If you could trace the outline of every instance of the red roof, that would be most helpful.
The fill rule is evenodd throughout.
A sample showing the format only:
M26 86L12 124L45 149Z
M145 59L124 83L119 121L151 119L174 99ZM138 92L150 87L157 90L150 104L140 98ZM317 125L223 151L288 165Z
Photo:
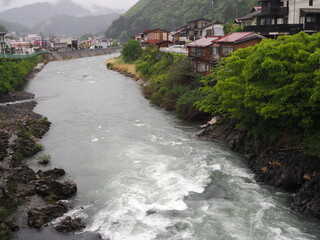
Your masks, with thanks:
M266 38L264 37L263 36L253 32L238 32L234 33L231 33L221 37L217 39L212 41L212 42L217 43L237 43L249 40L259 38L257 39L262 39Z
M144 33L150 33L156 31L160 31L167 32L167 33L169 32L161 29L152 29L150 30L144 30Z
M218 39L218 37L208 36L209 37L202 38L193 42L190 43L185 46L189 47L207 47L211 45L214 40Z

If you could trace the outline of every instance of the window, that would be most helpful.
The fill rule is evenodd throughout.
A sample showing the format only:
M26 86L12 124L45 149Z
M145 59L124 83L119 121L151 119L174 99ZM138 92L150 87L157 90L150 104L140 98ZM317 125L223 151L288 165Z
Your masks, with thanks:
M213 47L212 50L212 54L217 55L219 54L219 47Z
M316 20L315 16L307 16L306 18L306 22L310 23L315 22L316 22Z
M203 48L198 48L197 51L197 56L205 56L205 49Z
M261 18L261 25L265 25L265 18Z
M266 25L270 25L271 23L271 19L270 18L266 18L265 23Z
M232 51L233 53L233 47L228 46L224 46L226 47L223 47L223 55L227 55L231 53Z
M313 0L309 0L309 6L313 6Z
M203 72L208 71L209 68L207 64L203 63L197 63L197 71L199 72Z

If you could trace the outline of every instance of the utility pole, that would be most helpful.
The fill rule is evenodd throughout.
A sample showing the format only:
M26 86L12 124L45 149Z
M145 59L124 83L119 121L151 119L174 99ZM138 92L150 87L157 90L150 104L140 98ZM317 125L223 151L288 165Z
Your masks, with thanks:
M218 0L212 0L212 34L210 35L214 36L214 23L215 13L216 1Z
M238 19L238 0L234 0L236 1L236 19Z

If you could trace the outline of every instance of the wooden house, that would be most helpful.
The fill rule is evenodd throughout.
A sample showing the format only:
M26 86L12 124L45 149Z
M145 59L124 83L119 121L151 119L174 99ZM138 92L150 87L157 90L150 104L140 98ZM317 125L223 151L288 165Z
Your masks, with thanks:
M188 49L188 55L191 59L192 60L193 68L195 72L209 72L211 68L212 68L214 63L212 59L212 41L213 41L219 38L217 37L212 37L208 36L193 42L186 45Z
M229 34L223 36L212 41L212 54L211 59L215 62L220 61L222 57L226 57L230 55L230 53L237 50L238 49L256 45L256 44L260 43L262 39L265 39L265 37L253 32L238 32Z

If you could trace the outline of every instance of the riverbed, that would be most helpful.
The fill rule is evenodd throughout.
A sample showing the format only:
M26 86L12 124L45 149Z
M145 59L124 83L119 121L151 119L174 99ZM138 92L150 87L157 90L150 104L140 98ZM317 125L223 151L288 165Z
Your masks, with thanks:
M242 156L235 154L218 142L195 138L194 134L198 129L198 125L180 120L173 114L152 105L142 96L139 86L134 80L107 69L104 61L116 54L58 62L50 62L28 85L26 90L34 94L38 104L34 111L48 117L52 124L51 129L40 142L45 148L43 154L51 154L51 162L47 168L63 167L69 175L65 178L75 181L78 186L77 196L71 201L72 209L68 214L81 217L88 227L81 233L64 235L56 232L53 228L54 223L40 231L24 228L15 237L20 240L99 239L121 240L182 239L206 240L251 239L272 239L291 240L320 239L319 221L312 219L308 219L294 212L290 208L288 199L289 195L277 189L257 184L252 173L248 169ZM30 166L37 170L39 167L35 159L28 159Z

